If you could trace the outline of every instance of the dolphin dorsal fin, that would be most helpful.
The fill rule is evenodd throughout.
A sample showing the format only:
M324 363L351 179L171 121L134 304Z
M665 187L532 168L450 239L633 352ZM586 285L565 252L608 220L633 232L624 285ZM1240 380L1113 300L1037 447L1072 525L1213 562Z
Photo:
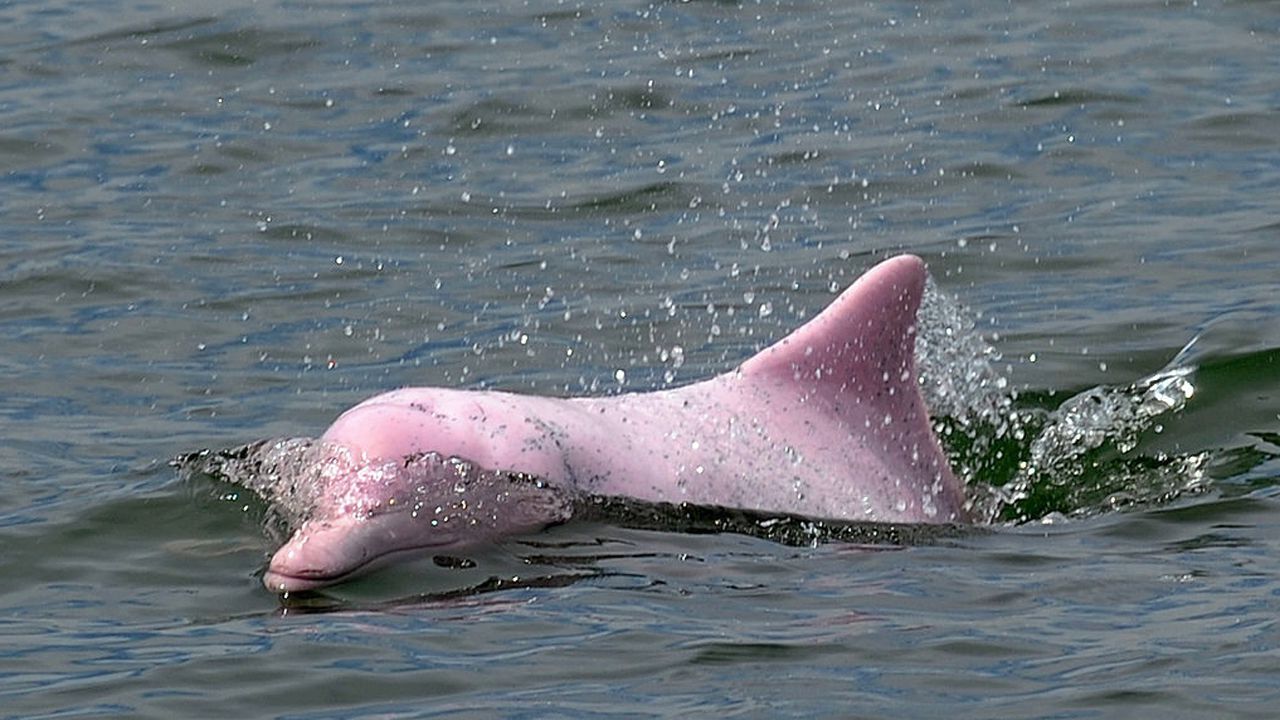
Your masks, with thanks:
M882 262L862 276L813 319L742 364L740 371L745 378L791 379L821 393L832 393L833 398L851 392L865 400L879 398L890 403L911 402L919 396L915 378L914 351L917 311L923 294L926 275L925 264L917 256L903 255Z

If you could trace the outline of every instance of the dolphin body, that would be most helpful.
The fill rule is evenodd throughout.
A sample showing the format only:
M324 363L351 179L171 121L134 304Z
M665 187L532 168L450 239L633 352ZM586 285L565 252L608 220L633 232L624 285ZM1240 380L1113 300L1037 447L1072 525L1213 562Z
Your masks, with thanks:
M575 493L633 497L644 501L717 505L835 519L912 523L967 522L964 485L954 476L934 434L914 369L915 319L927 274L921 259L906 255L886 260L867 272L812 320L728 373L678 388L608 397L561 399L500 392L408 387L373 397L344 412L289 472L278 468L246 484L295 520L293 534L271 559L262 582L278 592L308 590L339 582L405 554L437 552L533 531L571 518Z

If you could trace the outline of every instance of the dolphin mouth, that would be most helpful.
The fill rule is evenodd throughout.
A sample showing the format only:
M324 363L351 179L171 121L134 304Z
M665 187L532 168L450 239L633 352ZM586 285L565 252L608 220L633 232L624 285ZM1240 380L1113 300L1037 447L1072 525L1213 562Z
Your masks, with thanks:
M461 538L454 527L432 526L433 532L426 533L409 511L394 510L368 515L350 515L304 522L272 556L261 580L268 589L279 593L312 590L346 581L401 560L457 546Z
M262 574L262 583L270 590L283 594L311 591L343 582L351 573L330 574L317 571L315 575L311 575L311 571L301 571L304 575L276 572L268 569Z
M312 563L296 563L296 567L288 567L286 562L277 562L277 556L287 555L288 547L282 548L267 566L262 575L262 583L267 589L279 593L290 593L312 591L344 582L394 564L402 560L420 556L426 551L445 549L457 544L452 542L436 542L432 543L417 543L374 554L365 551L365 556L357 562L326 564L322 562Z

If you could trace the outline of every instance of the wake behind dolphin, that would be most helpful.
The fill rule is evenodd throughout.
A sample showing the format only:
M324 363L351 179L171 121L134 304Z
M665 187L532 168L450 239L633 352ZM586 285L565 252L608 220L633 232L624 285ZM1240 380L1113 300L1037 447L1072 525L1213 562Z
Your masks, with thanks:
M259 444L236 461L255 469L226 475L266 499L293 533L272 558L263 579L268 588L285 592L317 588L344 580L401 555L468 546L570 520L577 495L622 496L655 503L693 503L846 520L903 523L962 523L970 520L963 484L954 476L934 434L917 379L914 355L917 313L927 278L924 263L914 256L898 256L873 267L811 321L726 374L678 388L604 398L559 399L500 392L411 387L376 396L343 413L319 439Z

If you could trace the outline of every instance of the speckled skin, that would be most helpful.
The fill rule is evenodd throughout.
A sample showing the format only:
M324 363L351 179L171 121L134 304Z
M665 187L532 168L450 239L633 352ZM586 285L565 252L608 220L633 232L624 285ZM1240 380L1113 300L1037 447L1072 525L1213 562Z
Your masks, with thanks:
M564 487L654 501L685 501L843 519L906 522L965 522L963 486L953 475L933 433L914 370L915 319L925 281L925 265L915 256L899 256L876 265L811 321L729 373L676 389L601 398L560 399L495 392L409 387L374 397L343 413L321 438L373 463L429 452L466 458L483 468L527 473ZM274 556L265 582L276 590L300 589L329 583L344 560L343 538L366 534L369 528L345 527L364 518L327 518L323 538L298 533ZM416 525L407 522L384 533L387 554L412 546ZM543 521L527 512L512 516L511 533L523 532L566 518L549 516ZM357 543L362 563L381 549L366 539Z

